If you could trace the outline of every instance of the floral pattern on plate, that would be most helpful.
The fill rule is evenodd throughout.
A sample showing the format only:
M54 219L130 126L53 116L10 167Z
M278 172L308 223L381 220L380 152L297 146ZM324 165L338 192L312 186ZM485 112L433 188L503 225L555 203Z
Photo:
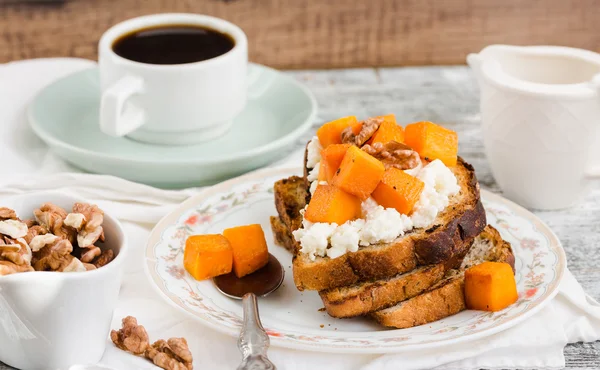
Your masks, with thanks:
M432 347L480 338L508 328L536 312L555 295L566 265L565 256L559 241L549 228L530 212L511 202L489 192L481 191L489 223L498 229L504 239L511 243L516 257L515 267L519 296L518 301L507 309L495 313L474 311L466 311L442 320L413 328L392 330L380 327L364 319L336 320L317 310L322 306L316 292L298 292L293 285L290 254L273 243L268 217L275 214L272 185L276 181L291 174L293 170L265 170L217 185L187 201L157 225L149 239L146 252L146 269L153 284L169 303L212 328L238 336L242 315L239 303L221 296L209 281L197 282L182 268L182 256L186 238L190 235L202 233L219 233L223 228L237 224L262 223L271 253L275 254L286 267L286 282L274 296L260 301L262 321L274 345L292 348L331 352L375 353L396 352L417 347Z

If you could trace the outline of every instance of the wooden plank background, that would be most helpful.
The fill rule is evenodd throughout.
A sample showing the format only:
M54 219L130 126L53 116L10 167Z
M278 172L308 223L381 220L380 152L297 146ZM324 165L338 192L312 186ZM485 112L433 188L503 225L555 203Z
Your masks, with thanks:
M321 0L68 0L60 4L0 4L0 62L30 58L56 56L72 56L96 59L96 42L104 30L117 22L140 15L164 12L194 12L222 17L240 25L249 35L251 60L278 68L322 68L372 66L463 64L467 53L480 50L485 45L496 43L521 44L549 44L564 45L600 51L600 1L593 0Z

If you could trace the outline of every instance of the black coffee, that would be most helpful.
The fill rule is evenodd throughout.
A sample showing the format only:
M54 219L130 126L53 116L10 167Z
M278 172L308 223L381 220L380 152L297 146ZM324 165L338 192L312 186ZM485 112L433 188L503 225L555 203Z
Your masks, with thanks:
M142 29L123 35L113 43L112 47L115 53L124 58L141 63L166 65L191 63L210 59L225 54L233 48L235 44L231 36L212 29L189 25L165 25L151 28Z

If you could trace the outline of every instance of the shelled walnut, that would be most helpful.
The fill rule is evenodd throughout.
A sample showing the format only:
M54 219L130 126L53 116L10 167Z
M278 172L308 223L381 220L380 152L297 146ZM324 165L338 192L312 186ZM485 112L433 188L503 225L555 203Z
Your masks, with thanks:
M131 316L127 316L122 321L122 328L119 330L112 330L110 335L113 342L118 348L136 355L142 355L151 361L157 366L166 370L193 370L193 357L187 343L186 338L171 338L166 341L161 339L150 345L148 335L144 327L138 324L137 320Z
M406 145L395 141L391 141L385 144L377 142L372 145L364 145L361 149L372 156L380 160L386 168L393 167L403 170L412 169L419 166L422 163L418 153Z
M33 254L32 265L36 271L47 271L70 272L81 272L86 271L86 269L82 262L71 254L73 248L71 244L67 239L57 238L54 242L45 246Z
M0 276L21 272L28 272L34 270L31 265L31 251L25 241L21 238L14 240L6 236L0 236Z
M141 355L145 353L149 345L148 335L144 327L138 324L136 319L130 315L122 319L122 327L119 331L112 330L110 334L111 339L118 348L136 355Z
M359 133L355 135L351 126L343 130L341 134L342 143L347 143L355 145L360 147L368 141L375 133L383 122L383 118L369 118L362 122L361 129Z
M49 232L61 238L67 239L70 243L75 243L77 234L76 230L64 224L64 221L67 216L67 212L60 207L51 203L45 203L38 209L34 210L34 215L36 220L40 225L45 227Z
M38 209L34 210L34 219L21 220L13 209L0 206L0 276L19 272L36 271L81 272L96 269L110 263L114 257L114 252L110 249L103 250L94 244L97 241L104 241L104 233L102 225L104 218L104 212L96 206L83 203L76 203L73 207L73 213L68 214L63 208L51 203L44 203ZM79 240L83 242L84 247L80 248Z
M192 360L193 361L191 352L189 350L187 342L184 338L171 338L166 341L161 339L152 344L146 351L145 356L152 361L156 365L167 370L193 370Z

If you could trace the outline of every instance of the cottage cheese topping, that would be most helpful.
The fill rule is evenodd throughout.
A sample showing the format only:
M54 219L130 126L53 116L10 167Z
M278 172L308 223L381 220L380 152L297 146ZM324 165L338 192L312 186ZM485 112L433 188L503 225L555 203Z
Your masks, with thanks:
M411 218L415 228L425 228L431 225L434 221L439 213L448 206L450 197L456 194L461 190L454 175L441 161L436 159L423 168L416 176L425 183L425 187L419 199L415 205Z
M317 163L310 171L307 176L307 180L312 183L312 182L317 181L320 168L320 164L318 161Z
M303 227L293 232L295 239L300 242L301 247L300 252L308 255L311 260L315 260L315 256L325 256L327 248L328 247L330 238L338 226L336 223L312 223L304 219L303 223Z
M362 203L363 218L347 222L341 225L324 223L314 223L304 220L303 227L293 232L294 237L301 245L300 252L307 254L312 261L318 256L336 258L348 252L356 252L360 246L391 242L414 228L422 228L429 227L435 220L438 214L448 206L450 197L458 193L460 189L456 178L449 168L437 159L425 166L405 171L425 182L425 187L410 217L400 213L395 208L385 208L379 205L370 197ZM312 193L317 186L318 166L311 173L316 172L314 176L309 175Z
M365 225L365 221L361 219L358 219L353 221L347 222L341 225L335 229L331 236L330 241L331 248L327 249L327 256L331 258L336 258L348 252L355 252L359 249L360 235L361 231Z
M408 216L401 214L394 208L385 208L379 205L366 213L366 221L360 233L360 246L366 246L379 243L388 243L393 241L399 236L404 235L405 231L411 230L413 226L412 220Z
M307 147L307 168L314 168L318 164L321 159L321 151L323 148L317 136L314 136L308 144Z

